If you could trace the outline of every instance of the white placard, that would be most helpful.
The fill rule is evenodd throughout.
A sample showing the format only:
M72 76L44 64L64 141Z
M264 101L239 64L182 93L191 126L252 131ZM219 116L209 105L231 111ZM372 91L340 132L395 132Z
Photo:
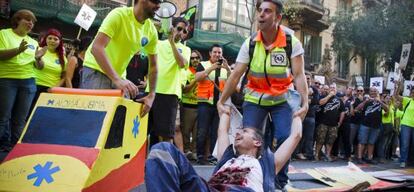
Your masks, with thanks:
M408 62L409 57L411 49L411 45L410 43L408 44L404 44L402 45L402 49L400 59L400 67L403 71L405 69Z
M364 86L364 84L363 80L361 76L355 76L356 84L358 86Z
M397 80L401 80L401 76L402 74L400 68L400 64L396 62L395 63L394 72L394 76Z
M404 81L404 89L403 96L409 96L410 92L410 91L414 86L414 81Z
M322 85L326 84L325 83L325 77L323 76L315 75L314 77L315 81L319 81L321 84Z
M374 87L379 91L377 92L382 93L383 89L383 77L373 77L371 78L370 79L370 87Z
M395 73L393 72L389 72L387 82L386 89L391 90L393 90L395 87L395 82L396 78L395 77Z
M93 22L96 17L97 13L92 8L85 4L83 4L77 16L76 17L74 22L87 31L89 29Z

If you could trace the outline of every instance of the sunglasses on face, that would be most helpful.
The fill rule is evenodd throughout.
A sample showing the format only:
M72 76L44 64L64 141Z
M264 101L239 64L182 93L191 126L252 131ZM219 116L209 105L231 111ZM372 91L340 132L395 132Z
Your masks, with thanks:
M183 31L184 34L187 34L188 31L184 28L180 27L177 27L177 31L179 32Z
M190 57L191 60L199 60L199 57Z
M357 92L363 92L363 90L357 90Z
M320 85L320 83L315 82L315 85Z

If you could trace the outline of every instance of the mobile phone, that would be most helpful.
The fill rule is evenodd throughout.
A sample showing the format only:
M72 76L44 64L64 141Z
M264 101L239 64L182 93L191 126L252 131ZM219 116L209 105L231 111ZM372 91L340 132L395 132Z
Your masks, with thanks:
M222 64L224 60L225 59L222 58L218 59L218 64L221 65L222 65Z

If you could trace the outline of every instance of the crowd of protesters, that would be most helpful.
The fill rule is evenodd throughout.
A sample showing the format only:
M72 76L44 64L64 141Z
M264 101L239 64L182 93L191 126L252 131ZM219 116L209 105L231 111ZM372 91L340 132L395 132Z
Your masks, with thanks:
M291 133L292 118L299 117L303 119L302 139L295 151L294 158L303 160L332 161L341 158L358 163L383 163L386 159L397 158L397 146L400 148L400 166L405 167L410 158L409 147L414 140L414 88L408 97L401 97L398 86L393 96L386 92L380 94L376 88L348 87L344 90L339 90L335 83L323 85L313 79L310 73L306 74L306 85L303 63L303 49L300 41L286 32L273 18L281 19L282 4L276 1L260 4L258 8L261 33L251 37L254 41L245 40L233 69L224 56L223 49L218 43L211 46L207 60L196 50L191 50L185 43L188 33L188 22L182 18L175 19L169 33L165 34L166 38L162 40L152 19L161 1L137 1L134 7L116 8L108 14L94 39L85 37L75 43L76 49L70 53L63 46L62 33L55 29L49 29L45 35L41 37L39 43L28 36L37 19L29 10L22 10L15 13L11 20L13 28L0 30L0 134L2 151L10 151L21 135L25 122L39 95L52 87L60 87L94 89L122 89L126 97L144 104L140 115L144 116L149 113L148 133L151 145L162 142L174 143L189 161L203 165L216 165L219 160L212 155L216 144L220 115L229 113L226 103L227 98L231 98L243 114L243 126L259 129L266 127L263 143L272 148L279 148ZM287 163L275 178L281 189L287 184ZM251 41L257 44L256 51L250 53ZM290 98L296 98L297 107L291 103Z
M409 97L402 97L400 89L396 89L394 96L387 90L380 94L378 90L374 87L365 90L362 86L352 87L348 87L342 90L338 90L335 83L328 85L321 85L319 81L314 81L311 74L307 74L307 79L309 87L309 110L303 124L303 139L297 148L293 158L303 160L312 160L317 161L322 160L329 161L334 161L340 158L348 161L352 161L358 164L367 163L373 164L382 163L392 159L397 160L398 158L397 148L399 147L400 151L399 163L402 168L406 167L409 155L409 146L414 140L412 130L413 124L413 112L414 106L410 105L410 101L414 100L414 89L411 89Z

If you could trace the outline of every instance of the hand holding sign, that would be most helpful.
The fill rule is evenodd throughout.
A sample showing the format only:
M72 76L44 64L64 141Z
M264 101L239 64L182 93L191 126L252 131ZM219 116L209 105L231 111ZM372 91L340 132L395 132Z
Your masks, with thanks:
M383 89L383 77L372 77L374 78L370 78L370 87L374 87L379 91L377 92L382 93Z

